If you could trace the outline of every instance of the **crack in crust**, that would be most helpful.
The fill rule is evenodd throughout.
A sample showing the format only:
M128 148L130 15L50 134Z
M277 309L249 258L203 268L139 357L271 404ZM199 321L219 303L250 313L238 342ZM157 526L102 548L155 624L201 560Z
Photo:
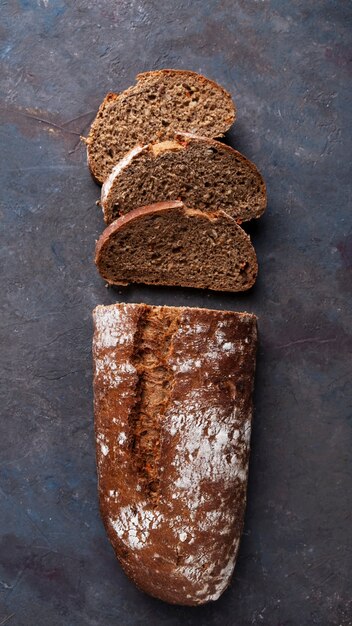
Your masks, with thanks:
M173 337L179 326L179 314L161 307L161 309L142 309L140 315L134 339L134 349L131 361L137 372L138 378L134 392L136 400L129 417L129 440L132 462L135 467L143 491L152 504L156 505L160 496L160 474L162 439L161 435L163 419L170 399L172 386L173 374L168 365L168 361L173 348L172 343Z

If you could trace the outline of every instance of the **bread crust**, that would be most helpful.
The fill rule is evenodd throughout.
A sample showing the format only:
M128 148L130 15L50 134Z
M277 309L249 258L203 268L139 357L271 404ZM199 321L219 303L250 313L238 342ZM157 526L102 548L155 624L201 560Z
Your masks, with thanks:
M177 208L184 209L184 203L180 201L165 201L140 207L137 208L127 214L122 216L107 226L97 241L95 251L95 264L97 264L102 250L109 237L125 225L137 219L142 216L152 213L162 212L170 209Z
M143 591L170 603L189 605L197 605L217 599L229 584L235 564L244 517L252 410L252 395L257 337L256 317L250 314L181 307L149 307L143 304L117 304L106 307L98 306L93 313L95 331L93 342L95 423L100 508L105 527L118 559L126 573ZM134 409L139 381L133 358L140 345L141 320L147 308L161 317L172 310L177 319L177 324L164 357L164 366L171 378L168 398L162 413L159 417L161 452L158 468L159 476L158 499L151 500L134 463L134 452L131 446L131 414Z
M94 135L94 131L93 126L96 120L101 116L103 111L112 103L116 102L119 96L119 93L109 92L105 97L98 109L97 114L94 120L87 138L83 137L80 139L86 144L87 164L90 173L95 183L101 186L102 182L96 175L92 166L89 149L93 141Z
M248 217L240 214L235 218L238 223L252 219L261 217L265 211L267 206L267 195L265 182L261 174L256 165L241 153L230 146L214 139L190 133L175 133L174 137L172 141L152 142L143 146L137 146L128 152L125 156L113 169L111 173L102 186L101 199L100 203L104 214L104 220L107 224L111 223L111 216L109 210L109 195L115 183L123 171L129 167L135 158L137 158L143 153L151 152L156 156L161 152L174 152L178 143L180 149L186 149L189 144L196 143L204 143L220 152L226 152L246 165L256 175L260 189L258 193L258 198L259 208Z

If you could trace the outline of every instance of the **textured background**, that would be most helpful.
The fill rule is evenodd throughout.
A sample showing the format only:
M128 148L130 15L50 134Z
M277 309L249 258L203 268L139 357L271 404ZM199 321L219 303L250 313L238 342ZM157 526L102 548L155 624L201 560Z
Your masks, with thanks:
M352 230L351 223L351 143L352 3L323 0L193 0L95 0L9 0L0 2L1 74L1 302L1 452L0 625L19 626L256 625L273 626L352 625L351 586L351 305ZM118 300L205 306L255 312L259 317L260 338L248 506L244 536L232 586L217 603L197 609L169 606L141 594L123 575L106 537L98 513L94 451L91 376L91 310L95 305ZM104 224L95 204L99 191L89 176L79 134L85 133L105 92L129 87L138 71L162 67L186 68L202 72L230 89L238 105L238 119L228 140L258 164L268 184L269 208L264 218L249 227L259 257L260 275L256 287L246 296L136 287L116 291L105 288L92 263L95 240Z

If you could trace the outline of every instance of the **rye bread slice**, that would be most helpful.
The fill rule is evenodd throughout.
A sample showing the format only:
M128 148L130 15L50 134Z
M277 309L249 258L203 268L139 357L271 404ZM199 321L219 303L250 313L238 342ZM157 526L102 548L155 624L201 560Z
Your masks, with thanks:
M198 133L208 137L219 137L231 126L235 118L235 108L229 93L216 83L195 72L180 70L160 70L138 74L136 84L120 94L109 93L103 102L93 123L87 140L88 152L88 165L93 176L97 182L103 183L116 163L131 149L138 144L143 145L171 135L179 131L184 131Z
M260 217L266 208L266 189L264 181L256 166L239 152L221 142L187 133L177 135L171 140L135 147L115 166L102 186L101 201L105 220L108 224L137 207L160 201L173 200L181 200L189 206L195 206L199 209L212 212L222 209L239 222Z
M254 284L258 269L255 251L248 236L237 224L235 220L222 211L215 213L208 213L187 207L180 201L158 203L136 209L118 219L105 229L97 243L95 262L101 275L108 283L126 285L130 283L191 287L234 292L247 290Z

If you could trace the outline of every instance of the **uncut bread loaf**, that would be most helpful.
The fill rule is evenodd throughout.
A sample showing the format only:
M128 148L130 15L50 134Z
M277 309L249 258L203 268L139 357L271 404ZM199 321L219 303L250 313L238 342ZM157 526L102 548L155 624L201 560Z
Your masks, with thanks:
M255 252L249 237L232 218L222 211L215 213L208 213L187 207L180 201L158 203L136 209L117 220L107 227L98 241L96 247L95 263L101 276L110 284L126 285L130 283L143 283L148 284L205 288L223 291L245 291L253 285L256 279L258 268Z
M256 318L251 314L191 308L158 307L141 304L116 304L111 306L98 306L93 313L95 328L93 345L95 422L100 508L107 533L117 556L127 575L144 591L167 602L188 605L199 605L218 598L229 584L235 564L242 529L245 508L252 409L252 395L257 337Z
M102 186L101 201L105 221L109 224L120 216L127 213L136 207L166 200L182 200L185 204L207 211L223 210L238 221L244 221L260 217L266 208L266 189L264 181L256 166L239 152L220 142L207 138L184 133L176 135L173 139L141 146L136 146L115 166Z
M229 93L216 83L195 72L180 70L164 70L148 72L137 75L137 84L119 94L109 93L104 100L92 125L87 139L88 165L93 176L98 183L103 183L116 163L132 148L137 145L143 145L179 131L184 131L198 133L208 137L219 137L231 126L235 118L235 108Z

